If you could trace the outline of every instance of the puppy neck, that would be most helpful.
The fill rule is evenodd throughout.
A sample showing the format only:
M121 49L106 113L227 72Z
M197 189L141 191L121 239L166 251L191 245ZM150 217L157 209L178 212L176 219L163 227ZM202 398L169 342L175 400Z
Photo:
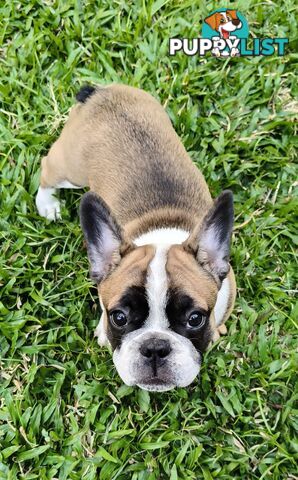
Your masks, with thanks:
M164 209L153 210L140 217L133 220L124 226L125 235L132 240L138 245L144 245L150 243L161 243L166 244L181 243L188 237L190 232L195 228L199 220L198 215L194 212L185 212L185 210L164 208ZM148 239L153 241L147 241Z
M146 245L151 244L149 245L167 246L173 244L180 244L184 242L189 236L190 232L180 228L173 228L165 227L160 229L151 230L145 233L134 239L134 243L138 246Z

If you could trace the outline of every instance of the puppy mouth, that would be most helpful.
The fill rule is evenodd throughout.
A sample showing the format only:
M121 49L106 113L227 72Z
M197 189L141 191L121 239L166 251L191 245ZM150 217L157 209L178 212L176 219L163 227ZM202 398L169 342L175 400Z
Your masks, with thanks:
M155 379L145 379L141 381L143 382L137 383L138 387L144 390L160 392L174 389L177 385L174 384L157 378L153 378Z
M224 39L228 39L230 35L230 32L222 28L221 31L222 35Z

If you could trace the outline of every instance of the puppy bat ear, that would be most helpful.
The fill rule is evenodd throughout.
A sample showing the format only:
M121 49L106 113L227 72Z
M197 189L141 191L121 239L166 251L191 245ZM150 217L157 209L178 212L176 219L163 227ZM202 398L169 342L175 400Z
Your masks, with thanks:
M99 283L107 276L120 258L120 246L122 242L122 234L121 229L116 221L113 217L108 206L99 196L91 192L89 192L83 195L80 205L80 221L87 247L88 255L90 263L90 275L93 280Z
M192 251L195 255L199 263L217 279L221 281L226 277L230 267L229 263L230 245L234 219L233 196L231 191L227 190L221 193L214 203L214 205L207 214L202 223L190 236L186 241L184 245L186 249Z
M211 15L204 20L213 30L217 30L218 26L218 13L215 13Z

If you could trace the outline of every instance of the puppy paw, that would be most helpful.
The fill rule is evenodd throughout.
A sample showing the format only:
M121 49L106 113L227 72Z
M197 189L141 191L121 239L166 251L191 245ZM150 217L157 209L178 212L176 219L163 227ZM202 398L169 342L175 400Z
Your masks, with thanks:
M39 187L38 192L36 198L36 203L37 209L40 215L45 218L52 221L60 220L61 218L60 207L60 203L58 199L54 197L56 190L55 188L47 188Z
M240 54L239 55L239 50L236 48L232 48L231 51L231 57L239 56Z
M212 342L216 342L220 337L220 335L217 329L213 332L213 335L211 343Z
M217 332L218 330L219 335L223 335L227 334L227 328L225 324L222 324L217 327Z
M220 324L215 330L213 334L213 342L215 342L219 339L221 335L225 335L227 333L227 329L225 325L224 324Z
M220 50L218 48L214 48L211 53L212 53L213 56L220 57L221 55Z
M109 344L109 343L105 330L104 331L103 319L101 318L95 330L94 335L97 339L98 344L101 346L108 346Z

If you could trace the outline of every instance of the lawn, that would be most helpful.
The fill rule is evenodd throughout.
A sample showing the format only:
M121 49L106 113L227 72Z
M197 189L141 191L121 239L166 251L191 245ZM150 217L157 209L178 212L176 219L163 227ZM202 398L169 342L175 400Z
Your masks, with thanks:
M297 240L295 188L297 181L295 150L295 117L298 113L294 44L297 37L294 0L284 2L239 0L236 7L248 20L251 33L258 37L287 37L291 40L284 56L226 59L187 57L181 52L174 57L168 55L169 37L195 37L200 34L202 20L218 6L231 6L227 3L159 0L153 1L1 1L0 10L0 170L1 174L0 345L0 479L77 480L139 480L248 479L297 480L298 443L297 438L297 303L295 316L295 247ZM88 278L88 263L77 215L81 191L63 191L63 222L49 223L37 215L34 198L38 187L40 159L58 136L77 92L82 84L119 82L143 88L158 98L165 107L193 160L203 172L214 196L227 187L234 192L236 215L232 260L238 284L238 297L234 312L228 323L228 334L212 346L205 358L200 379L188 388L159 394L124 386L116 373L108 350L99 347L92 336L100 314L96 290Z

